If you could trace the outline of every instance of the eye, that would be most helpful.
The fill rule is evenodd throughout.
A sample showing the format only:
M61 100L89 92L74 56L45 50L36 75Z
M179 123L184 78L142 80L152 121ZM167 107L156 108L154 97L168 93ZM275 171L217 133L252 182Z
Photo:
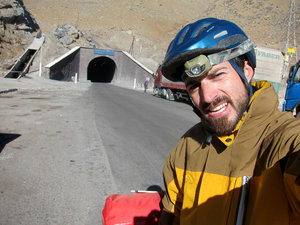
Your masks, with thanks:
M200 83L190 83L192 84L188 84L186 87L187 91L190 92L195 92L197 89L198 88L200 87Z
M217 72L219 73L212 74L209 76L209 80L210 78L211 80L214 79L221 79L224 75L226 73L222 72Z

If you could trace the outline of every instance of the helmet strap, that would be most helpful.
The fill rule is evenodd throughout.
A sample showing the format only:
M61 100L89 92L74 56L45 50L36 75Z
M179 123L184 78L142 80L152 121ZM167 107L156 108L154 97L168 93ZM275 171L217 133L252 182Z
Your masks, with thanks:
M253 88L251 84L251 82L248 82L246 77L244 73L237 64L234 59L230 59L229 61L230 63L239 75L243 81L244 81L248 88L249 94L249 103L251 99L253 94Z

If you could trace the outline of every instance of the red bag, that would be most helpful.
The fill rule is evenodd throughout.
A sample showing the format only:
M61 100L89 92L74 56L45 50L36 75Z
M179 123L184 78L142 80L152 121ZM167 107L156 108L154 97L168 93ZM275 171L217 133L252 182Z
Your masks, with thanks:
M160 206L162 195L163 194L156 192L152 193L135 193L131 195L123 195L115 194L108 197L105 204L104 208L102 212L103 220L103 225L157 225L161 212L161 208Z

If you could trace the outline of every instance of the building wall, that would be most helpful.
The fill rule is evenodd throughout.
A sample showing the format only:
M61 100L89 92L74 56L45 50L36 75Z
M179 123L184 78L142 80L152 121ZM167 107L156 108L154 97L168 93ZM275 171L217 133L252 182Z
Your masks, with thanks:
M137 87L143 87L143 85L147 77L148 75L148 77L152 78L151 73L143 68L126 55L122 52L117 52L116 56L115 56L117 67L116 75L111 83L115 83L119 85L123 85L129 87L133 87L134 85ZM153 87L153 81L151 78L150 82L150 87Z
M63 59L51 67L50 70L49 78L51 79L67 81L72 81L70 80L74 79L76 73L78 73L79 56L79 52L76 52Z

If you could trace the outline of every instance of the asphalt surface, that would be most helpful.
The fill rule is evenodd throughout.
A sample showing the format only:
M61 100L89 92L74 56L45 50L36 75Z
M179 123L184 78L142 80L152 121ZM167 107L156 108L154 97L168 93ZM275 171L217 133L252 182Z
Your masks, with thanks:
M96 125L102 139L103 145L107 154L115 183L116 192L124 192L137 189L142 190L146 190L153 186L159 186L163 188L162 170L165 160L172 149L186 130L199 121L198 117L192 112L191 107L187 104L169 101L154 96L150 94L150 89L148 94L114 86L109 84L96 83L91 86L86 94L90 96L89 99L93 99L94 112Z
M135 91L102 84L60 82L39 77L35 73L19 80L0 78L0 103L1 107L0 146L0 224L101 224L101 213L106 197L115 193L126 193L133 189L145 189L152 185L162 185L161 171L165 158L182 133L197 120L187 105L168 102L148 94L144 94L142 90Z
M7 92L0 95L1 117L0 172L1 176L0 183L0 224L6 225L15 224L101 224L101 210L105 195L110 194L111 176L106 156L101 147L101 140L92 129L96 129L88 107L88 103L81 96L90 87L89 83L76 84L49 80L33 76L17 80L4 78L0 80L1 89ZM10 91L17 87L18 91Z

